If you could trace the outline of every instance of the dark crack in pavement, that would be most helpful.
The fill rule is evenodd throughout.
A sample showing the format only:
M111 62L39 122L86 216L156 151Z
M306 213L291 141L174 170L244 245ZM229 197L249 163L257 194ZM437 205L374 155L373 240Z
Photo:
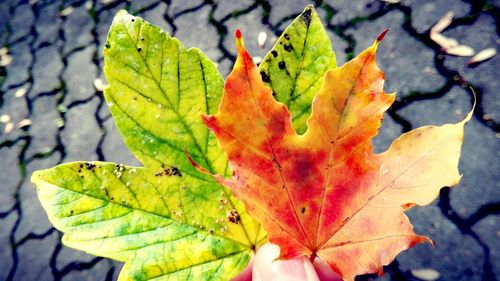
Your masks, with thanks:
M106 259L92 256L64 247L60 241L62 235L52 227L40 205L29 179L33 171L73 160L103 160L138 165L137 161L126 148L118 134L97 83L104 80L102 51L113 15L122 8L158 25L190 47L198 47L217 63L222 74L227 76L235 58L232 34L237 27L243 30L251 55L263 57L282 31L307 4L315 5L329 33L340 65L353 57L372 42L378 33L387 28L392 29L379 51L379 63L386 74L386 91L398 91L397 100L388 113L380 133L374 141L377 151L382 151L401 133L425 124L439 124L461 120L471 107L473 100L472 90L476 92L478 104L472 121L466 126L465 139L460 167L463 177L456 189L444 188L436 202L426 208L414 208L408 212L417 232L435 239L436 246L420 245L403 253L386 268L386 275L377 279L375 275L361 276L356 280L424 280L415 275L415 269L433 269L440 273L440 280L496 281L500 275L500 132L500 55L473 67L466 66L467 58L446 55L430 37L430 29L447 11L454 11L457 17L444 33L477 50L500 47L500 2L493 0L403 0L394 2L374 0L289 1L283 0L166 0L130 1L108 0L60 1L42 0L0 1L0 155L1 164L0 177L0 280L116 280L122 264ZM268 39L264 48L258 48L257 34L266 31Z

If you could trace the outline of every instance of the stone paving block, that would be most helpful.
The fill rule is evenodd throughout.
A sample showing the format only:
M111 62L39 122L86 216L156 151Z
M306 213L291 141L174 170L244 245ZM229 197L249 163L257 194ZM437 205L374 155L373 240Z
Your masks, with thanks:
M92 37L91 32L93 25L93 21L91 17L89 17L89 11L85 8L76 8L71 14L66 17L64 24L65 43L63 49L65 54L79 47L84 47L90 45L92 41Z
M2 196L0 196L0 214L9 210L14 206L15 202L15 197L16 189L19 184L21 177L19 167L19 161L18 154L21 147L22 143L9 147L7 146L0 148L0 157L2 164L2 173L0 173L0 189L2 193ZM7 227L0 227L0 229L3 229L2 233L8 229Z
M102 133L101 132L94 116L99 99L95 98L87 103L76 106L68 110L67 117L64 129L61 134L62 141L66 149L67 154L64 160L65 162L74 161L88 161L97 160L96 148Z
M276 0L272 1L271 10L269 20L272 25L276 25L285 18L292 19L299 15L306 6L311 3L311 1L303 0ZM302 7L302 9L299 8Z
M353 35L356 41L355 55L356 55L371 45L379 34L389 27L390 31L379 46L377 53L377 61L380 67L385 73L386 82L384 91L391 92L395 91L401 94L407 93L411 91L432 91L442 86L446 80L443 77L437 74L434 65L434 53L412 37L407 32L403 30L401 26L404 20L404 15L397 11L392 11L373 21L365 22L354 28L347 29L346 33Z
M13 278L14 281L34 280L41 281L53 281L53 277L51 273L51 268L47 264L51 258L53 249L59 241L60 237L55 232L43 239L37 240L29 240L18 248L19 258L19 262L17 266L17 270ZM43 248L39 246L43 244Z
M500 261L500 250L498 246L498 242L500 238L500 230L498 226L500 225L500 220L498 216L489 216L478 222L474 225L472 229L481 237L482 242L490 248L489 257L492 262L493 266L493 274L496 276L500 276L500 266L498 261Z
M0 227L0 245L3 245L0 248L0 260L2 263L2 270L0 270L0 280L8 280L9 271L12 267L14 263L12 256L12 246L10 242L10 235L13 228L17 219L17 213L12 212L5 217L1 218L2 227Z
M216 0L217 6L217 7L214 11L213 15L216 20L220 20L226 16L230 16L233 12L240 11L244 10L253 4L254 4L254 2L249 0L241 0L237 1L231 0L218 0L217 2Z
M36 44L38 46L43 43L49 42L50 43L57 43L58 35L58 31L60 27L61 21L60 10L59 6L55 3L51 3L46 5L42 6L38 13L38 17L35 25L34 25L37 33L37 37Z
M18 85L29 79L31 75L30 71L30 67L33 60L33 56L31 53L30 48L27 44L27 42L23 41L9 47L9 53L12 58L11 63L7 67L7 76L3 84L7 87L13 85Z
M30 119L32 124L29 128L29 134L33 136L31 140L31 144L27 149L26 156L29 158L38 153L47 153L54 149L57 144L56 138L59 130L57 121L60 117L58 111L54 110L57 106L56 96L45 96L34 101L32 105L33 106Z
M202 0L185 0L181 1L172 1L170 8L172 14L176 14L187 11L188 10L194 9L195 7L202 6L204 1Z
M61 87L61 83L58 78L59 74L62 70L64 66L62 62L60 54L57 46L53 45L49 45L37 51L36 60L33 67L33 71L32 76L34 81L33 86L30 92L30 96L39 93L50 92L55 89Z
M15 5L13 12L9 19L9 23L11 26L11 31L12 33L9 39L10 42L14 42L19 40L24 37L30 34L31 27L34 23L35 19L31 7L28 3L23 3L25 4ZM6 7L3 4L2 7Z
M80 51L72 54L62 76L64 80L69 82L65 84L67 91L63 103L66 107L75 102L89 99L95 95L95 88L93 84L97 74L97 70L95 65L92 60L94 49L92 45Z
M217 48L218 41L216 39L218 35L216 29L212 26L206 24L206 22L200 21L193 21L193 17L208 18L210 7L206 6L193 13L186 13L176 19L177 32L175 33L175 37L179 39L187 48L194 47L201 49L210 59L214 60L221 56L221 52Z
M136 11L140 10L145 9L145 8L155 4L157 4L161 1L155 0L143 0L139 1L130 1L129 11ZM181 2L185 3L184 1Z
M5 16L0 17L0 42L4 42L6 41L7 33L7 28L8 24L11 20L11 15L9 10L10 10L8 5L0 5L0 14Z
M340 1L330 0L325 2L337 11L334 15L331 22L333 24L343 24L347 22L356 18L362 18L372 14L385 5L382 1L374 0L360 0Z

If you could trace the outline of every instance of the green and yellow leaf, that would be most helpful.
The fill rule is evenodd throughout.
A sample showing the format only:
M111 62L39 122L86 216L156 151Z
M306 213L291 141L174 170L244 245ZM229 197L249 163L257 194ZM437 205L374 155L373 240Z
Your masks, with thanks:
M224 174L228 173L227 160L217 145L216 140L202 123L200 115L215 112L222 93L223 81L214 64L198 49L187 49L177 40L169 36L159 28L121 11L116 16L111 27L105 49L105 73L110 86L105 89L105 97L118 128L126 144L145 167L127 167L120 164L98 162L92 163L70 163L34 173L32 180L37 187L39 197L54 226L65 233L63 240L66 245L96 255L127 262L120 276L120 280L227 280L237 275L246 265L254 249L266 240L266 234L257 222L248 215L243 204L232 196L230 192L210 177L196 171L185 156L186 151L209 171Z

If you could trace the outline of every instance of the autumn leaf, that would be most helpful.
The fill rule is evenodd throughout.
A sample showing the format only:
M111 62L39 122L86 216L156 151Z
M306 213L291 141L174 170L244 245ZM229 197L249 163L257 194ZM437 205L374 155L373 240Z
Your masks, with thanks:
M35 172L31 178L37 189L39 198L53 225L64 233L63 244L92 254L126 262L118 280L229 280L246 267L255 248L266 241L266 235L259 223L248 215L242 202L234 198L230 191L219 184L211 177L200 173L192 167L185 155L186 150L209 171L223 174L228 171L227 160L199 116L215 112L223 89L223 81L214 64L199 49L187 49L176 39L171 37L159 28L122 11L116 15L109 33L104 52L106 78L110 85L104 92L111 113L126 144L145 167L136 167L104 162L74 162Z
M402 135L382 154L374 154L371 142L380 127L384 113L394 101L395 95L383 92L384 75L376 65L376 50L386 32L382 33L372 46L344 65L327 72L322 81L323 85L315 97L305 133L298 135L292 126L290 113L285 105L274 100L271 89L264 84L258 69L245 49L241 33L237 30L236 37L238 57L233 70L226 81L223 97L217 113L203 117L205 124L212 130L228 157L233 176L227 179L220 175L215 176L219 182L231 188L236 197L244 202L249 213L263 224L271 241L281 247L281 258L304 256L321 258L346 280L353 280L356 275L382 271L382 266L391 262L398 253L418 243L431 240L427 237L416 235L404 211L412 206L429 204L437 195L441 186L451 186L458 183L460 176L457 168L463 135L464 124L471 118L471 113L460 123L440 126L425 126Z

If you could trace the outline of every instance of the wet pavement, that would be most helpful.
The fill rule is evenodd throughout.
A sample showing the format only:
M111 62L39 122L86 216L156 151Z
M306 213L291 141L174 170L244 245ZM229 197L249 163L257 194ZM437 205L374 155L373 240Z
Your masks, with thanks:
M53 229L41 207L29 179L32 171L75 160L103 160L134 165L138 164L121 140L100 91L99 82L105 81L102 72L102 53L107 31L114 15L120 9L125 9L163 28L180 39L187 47L198 47L217 63L222 74L227 75L235 57L232 34L236 28L241 28L246 38L247 46L252 55L263 57L279 34L308 3L315 5L330 35L340 65L371 44L378 34L386 28L392 29L379 49L379 64L386 74L386 91L397 91L399 97L386 116L380 135L375 140L376 150L381 151L401 133L425 124L439 124L461 120L472 106L472 89L476 90L478 103L473 120L467 125L460 167L463 177L460 184L454 189L445 188L432 206L411 209L408 213L418 233L430 236L436 243L435 247L420 245L401 254L386 270L386 276L376 280L425 280L419 269L429 269L439 272L440 280L494 281L500 278L500 87L500 54L473 67L467 66L468 57L448 56L430 38L430 28L449 11L454 11L456 20L442 33L477 51L500 47L500 1L430 0L403 0L394 4L376 0L288 1L282 0L226 1L116 1L104 0L82 1L0 1L0 211L0 280L116 280L122 264L107 259L97 258L62 246L59 232ZM257 38L259 32L267 32L266 47L259 48ZM376 279L376 276L363 276L360 280Z

